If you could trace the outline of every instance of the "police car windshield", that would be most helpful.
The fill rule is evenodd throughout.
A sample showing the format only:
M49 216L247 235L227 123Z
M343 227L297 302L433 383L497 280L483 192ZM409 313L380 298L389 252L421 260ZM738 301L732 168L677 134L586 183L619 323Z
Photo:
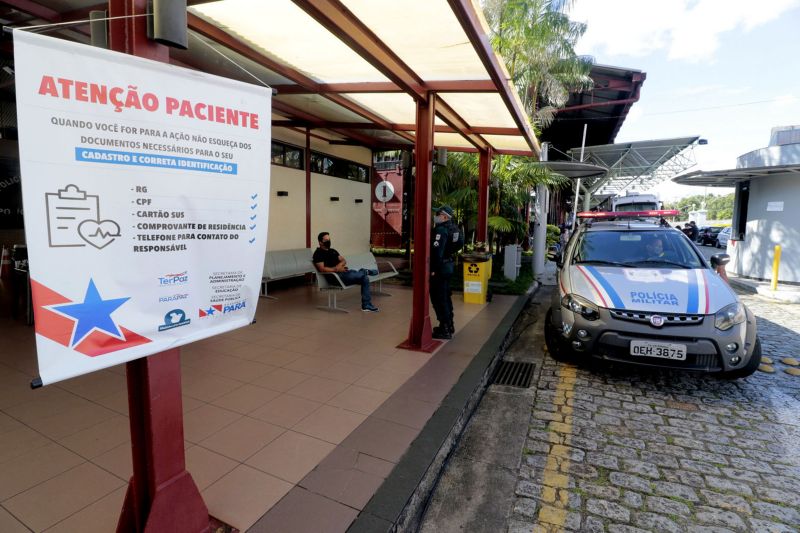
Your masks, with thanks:
M638 230L610 231L594 230L583 232L577 243L573 257L573 263L591 263L602 265L648 268L703 268L704 266L699 257L685 237L677 231L667 230Z

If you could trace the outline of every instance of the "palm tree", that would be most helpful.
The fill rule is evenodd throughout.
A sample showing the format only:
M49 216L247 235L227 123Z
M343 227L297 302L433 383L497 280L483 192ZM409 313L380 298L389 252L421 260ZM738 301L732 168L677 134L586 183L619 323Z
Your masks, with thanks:
M497 244L503 244L524 239L528 232L526 214L530 190L537 185L559 186L565 183L566 179L545 169L530 158L500 155L493 158L491 174L488 223L490 234L490 241ZM448 155L446 166L438 166L434 169L432 187L434 205L449 204L455 209L457 217L462 223L468 240L474 240L475 229L477 225L478 189L478 158L475 154L463 153L453 153Z
M592 63L591 58L576 56L575 45L586 29L586 24L571 21L565 12L573 5L573 0L485 0L484 12L493 34L492 39L494 49L503 57L526 110L538 131L547 127L552 121L556 109L565 105L571 91L591 88L593 83L589 75Z
M566 105L570 92L592 87L593 82L589 76L592 59L576 56L574 46L585 31L585 25L571 21L566 13L574 0L484 0L484 11L491 30L494 49L503 57L526 110L538 134L552 122L555 109ZM490 231L490 240L499 245L524 239L528 232L527 215L531 191L536 185L561 186L568 181L543 168L530 158L506 156L494 156L492 166L488 223ZM446 166L435 168L433 178L433 199L437 204L448 203L456 210L468 237L473 236L477 221L478 157L473 154L449 154Z

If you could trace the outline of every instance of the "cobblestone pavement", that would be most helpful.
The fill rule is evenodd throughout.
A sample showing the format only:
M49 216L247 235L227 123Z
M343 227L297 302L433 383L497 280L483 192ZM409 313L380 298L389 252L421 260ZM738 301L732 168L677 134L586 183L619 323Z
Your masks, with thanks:
M780 361L787 357L800 357L800 306L774 303L747 294L741 298L756 313L765 356L773 360L774 373L759 372L745 380L727 381L704 375L660 372L621 367L598 372L557 362L546 355L541 368L509 524L508 532L578 531L623 533L656 532L800 532L800 378L784 372L793 367Z

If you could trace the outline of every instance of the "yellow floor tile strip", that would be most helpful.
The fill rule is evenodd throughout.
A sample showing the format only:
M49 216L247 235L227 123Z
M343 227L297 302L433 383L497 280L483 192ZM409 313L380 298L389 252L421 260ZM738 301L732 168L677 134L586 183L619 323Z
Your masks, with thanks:
M577 375L577 368L572 366L560 365L557 372L558 382L556 386L555 403L560 405L560 411L563 415L563 422L550 422L548 428L563 437L562 444L553 444L547 457L542 478L541 506L538 515L539 524L533 528L535 533L543 533L547 531L563 531L568 515L567 503L569 494L567 490L570 477L566 474L570 468L569 449L571 442L573 423L573 408L568 400L573 398Z

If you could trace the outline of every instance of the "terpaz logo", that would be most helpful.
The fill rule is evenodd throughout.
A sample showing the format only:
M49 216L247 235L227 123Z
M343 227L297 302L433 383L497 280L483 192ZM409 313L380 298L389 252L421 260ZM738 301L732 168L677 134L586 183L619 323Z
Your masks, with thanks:
M181 309L174 309L165 314L164 320L164 324L158 327L159 332L190 324L191 320L186 317L186 313Z
M167 274L158 278L159 286L170 286L185 285L188 281L188 271L183 271L185 272L172 274Z

